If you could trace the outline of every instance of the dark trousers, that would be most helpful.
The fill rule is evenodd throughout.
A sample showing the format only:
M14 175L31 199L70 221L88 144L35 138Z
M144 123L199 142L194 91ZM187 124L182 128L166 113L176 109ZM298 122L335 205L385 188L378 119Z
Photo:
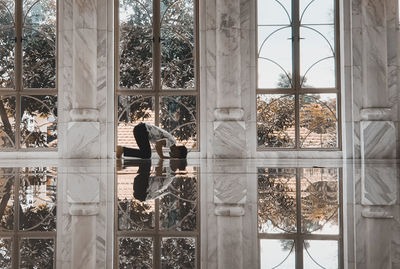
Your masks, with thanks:
M144 159L148 159L151 158L151 149L150 145L148 132L146 127L144 123L140 123L134 127L133 133L137 144L139 148L140 149L128 148L124 147L123 150L124 156L132 157L136 157Z

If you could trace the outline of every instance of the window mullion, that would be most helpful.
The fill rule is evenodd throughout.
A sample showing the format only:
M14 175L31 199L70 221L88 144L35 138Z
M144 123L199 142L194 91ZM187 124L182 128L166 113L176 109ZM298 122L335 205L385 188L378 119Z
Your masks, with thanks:
M160 0L154 0L153 3L153 90L155 93L155 98L154 102L155 106L154 109L155 115L155 125L158 126L160 121L159 109L160 103L159 97L159 93L161 90L161 44L160 42L161 38L160 11Z
M299 99L299 93L301 85L300 84L300 53L299 44L300 38L299 27L300 23L299 18L299 0L293 0L292 5L292 43L293 65L293 72L292 79L294 84L293 84L295 92L295 148L298 149L300 148L300 117L299 112L300 108Z
M295 242L295 249L296 269L303 269L303 246L302 229L302 225L301 200L301 175L302 169L297 168L296 171L296 224L297 236Z
M21 106L21 97L20 95L23 90L22 74L23 72L22 61L23 63L22 46L22 36L23 32L22 28L23 24L23 1L15 1L15 68L15 79L16 101L16 115L15 121L16 119L15 134L15 146L16 150L19 150L21 146L20 136Z

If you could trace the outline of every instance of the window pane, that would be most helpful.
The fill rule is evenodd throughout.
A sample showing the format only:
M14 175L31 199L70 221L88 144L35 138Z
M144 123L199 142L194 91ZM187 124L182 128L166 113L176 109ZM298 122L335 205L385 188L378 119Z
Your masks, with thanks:
M20 204L19 211L19 230L38 231L55 231L56 227L56 199L57 177L55 169L39 168L31 168L22 173L21 177L19 195Z
M8 0L4 1L1 1L0 10L0 88L14 88L14 82L15 78L14 69L14 48L15 44L14 13L15 13L14 6L14 0Z
M291 7L291 0L259 0L257 8L258 10L258 25L277 24L282 24L287 25L291 24L291 16L292 12Z
M133 96L124 96L122 95L118 97L118 145L134 148L138 148L133 133L133 127L142 122L149 123L154 125L155 123L154 101L153 97Z
M160 120L160 127L168 131L176 138L178 143L185 145L189 149L197 147L197 107L196 96L172 96L168 97L162 97L160 107L161 107Z
M339 219L338 215L339 211L339 198L338 191L339 187L338 178L338 168L303 168L301 176L301 196L302 232L316 234L339 234Z
M54 268L55 241L54 239L29 239L25 238L21 240L20 249L20 268L33 268L50 269Z
M155 200L142 202L143 193L146 193L149 181L151 165L151 161L142 160L134 165L131 163L118 172L117 183L118 211L118 231L137 231L154 229Z
M181 175L186 173L180 170L179 174L173 174L173 180L168 187L168 193L160 199L160 229L163 230L192 231L197 231L197 217L198 209L197 204L198 194L196 177L193 175ZM171 167L173 162L178 162L178 160L171 160ZM188 170L193 170L193 167L189 167Z
M335 69L335 58L334 25L315 25L311 26L304 26L300 27L301 44L300 45L300 66L301 84L302 88L314 88L318 87L323 88L334 88L336 84Z
M333 148L337 147L338 128L337 111L337 94L307 94L305 95L300 95L300 146L303 148Z
M292 88L292 80L291 76L292 70L292 49L291 34L292 36L290 25L286 26L258 26L258 88Z
M153 240L150 238L136 238L133 237L129 238L119 238L119 268L132 268L149 269L153 268Z
M24 9L23 46L23 80L25 88L56 88L56 0L42 0L38 1L28 0L24 2Z
M196 268L196 238L162 238L162 246L161 253L162 251L161 261L162 265L161 268L172 268L176 269L185 268Z
M281 169L279 168L258 168L258 229L260 233L296 233L296 170L288 168Z
M119 30L120 76L119 86L133 89L144 88L152 88L152 42L153 38L152 27L152 0L137 0L129 1L121 0L119 8L119 20L120 26Z
M14 199L15 201L14 193L15 173L14 169L10 168L1 168L0 173L1 173L0 178L0 214L1 218L0 219L0 230L13 230L14 226Z
M270 148L293 148L295 145L295 113L294 106L295 108L294 95L282 95L284 94L277 95L259 94L257 97L257 142L259 147Z
M194 0L161 0L161 59L161 67L162 89L189 89L195 87L195 72L194 49L195 48L194 35L195 30L194 23Z
M260 239L260 262L261 268L265 269L269 268L290 269L296 268L295 263L295 244L294 240L272 240Z
M339 268L338 261L338 251L339 253L338 246L338 241L318 240L305 240L304 243L303 260L304 264L304 268L311 269L317 269L321 268L334 269Z
M12 253L11 255L12 249L12 243L11 239L1 238L0 239L0 268L11 268L12 262Z
M329 23L334 24L334 8L335 0L317 0L319 1L311 0L300 0L300 10L301 24L325 24Z
M15 124L16 102L16 98L8 96L1 96L0 99L0 148L11 148L15 147Z
M36 148L40 147L57 148L57 96L36 95L34 96L22 96L21 105L21 148Z

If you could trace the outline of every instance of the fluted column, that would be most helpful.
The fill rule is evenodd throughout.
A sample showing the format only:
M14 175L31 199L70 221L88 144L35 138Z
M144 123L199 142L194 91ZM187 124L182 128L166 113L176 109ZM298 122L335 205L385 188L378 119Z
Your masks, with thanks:
M72 73L73 77L71 97L72 106L69 113L70 119L67 128L67 146L66 157L73 158L100 158L100 143L99 137L100 133L99 112L97 106L97 27L97 0L73 0L72 33L73 37L72 54Z
M214 112L214 128L213 157L228 158L244 157L246 148L245 131L245 125L243 120L244 112L241 102L241 75L240 52L240 0L218 0L216 3L216 86L217 90L216 97L216 108Z
M362 55L362 72L363 76L362 81L363 87L362 102L362 106L360 110L361 152L361 158L366 159L378 159L382 158L391 159L396 158L396 128L393 121L393 117L392 106L389 99L390 95L388 84L391 74L389 72L389 60L392 56L394 48L388 43L388 22L390 18L389 9L391 0L366 0L361 2L361 30L363 46Z

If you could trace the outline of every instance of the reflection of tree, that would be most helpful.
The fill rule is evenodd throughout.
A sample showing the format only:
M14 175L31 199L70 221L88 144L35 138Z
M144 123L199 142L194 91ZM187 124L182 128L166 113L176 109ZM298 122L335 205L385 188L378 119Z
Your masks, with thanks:
M163 240L162 247L162 268L195 268L195 255L196 249L195 240L192 238L167 238Z
M6 239L0 239L0 268L11 268L11 241Z
M152 240L147 238L119 238L119 269L134 269L138 268L143 269L149 269L153 268L152 259L153 259L152 250L153 246L152 245Z
M160 224L165 229L173 229L185 231L192 231L196 230L197 202L197 182L195 178L191 177L176 177L170 185L168 189L171 192L160 200L160 206L161 210L160 215Z
M52 269L54 264L54 259L55 247L53 239L23 239L22 242L20 251L21 259L21 268L35 268Z
M118 226L119 230L141 230L153 227L154 212L149 204L143 203L133 199L131 200L126 199L122 200L118 200L118 208L119 206L118 215L118 222L119 220Z

